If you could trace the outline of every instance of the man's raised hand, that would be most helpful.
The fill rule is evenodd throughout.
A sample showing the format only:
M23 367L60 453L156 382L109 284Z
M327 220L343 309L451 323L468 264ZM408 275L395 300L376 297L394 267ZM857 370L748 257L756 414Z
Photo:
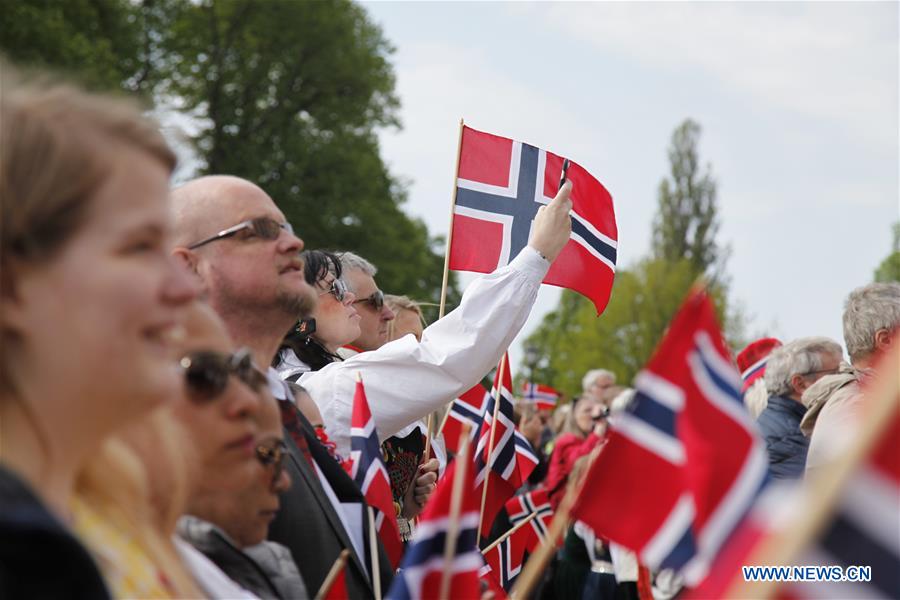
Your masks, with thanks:
M570 197L572 189L572 182L567 180L556 196L548 205L540 207L534 220L529 245L545 257L552 263L568 241L571 231L571 219L569 215L572 205Z

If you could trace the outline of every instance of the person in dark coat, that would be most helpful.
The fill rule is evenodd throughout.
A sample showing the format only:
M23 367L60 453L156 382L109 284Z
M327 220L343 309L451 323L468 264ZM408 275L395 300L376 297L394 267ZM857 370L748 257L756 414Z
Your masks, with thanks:
M823 376L837 371L841 360L842 352L840 345L830 339L821 337L799 338L777 349L769 356L765 374L766 386L770 393L767 406L760 415L757 422L766 443L771 474L775 479L800 478L804 471L809 441L800 430L800 423L807 409L800 401L804 391Z

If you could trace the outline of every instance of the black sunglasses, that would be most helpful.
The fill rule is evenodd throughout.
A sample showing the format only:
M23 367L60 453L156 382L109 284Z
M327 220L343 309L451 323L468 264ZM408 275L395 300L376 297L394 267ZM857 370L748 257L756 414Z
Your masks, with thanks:
M369 296L365 298L359 299L354 301L353 304L364 303L368 303L377 311L382 309L384 305L384 295L381 290L377 290Z
M250 349L243 348L230 355L212 351L197 351L184 356L180 361L180 365L184 370L186 382L190 398L198 402L204 402L216 399L225 389L230 375L235 376L254 391L260 391L267 383L267 377L254 366Z
M272 442L258 444L255 449L257 460L265 467L273 466L272 487L276 485L284 469L284 462L287 455L287 446L283 440L277 439Z
M338 302L343 302L349 289L344 281L336 278L332 281L329 289L319 294L321 296L327 294L332 294Z
M266 217L261 217L244 221L219 232L213 236L192 244L188 246L188 249L194 249L214 241L231 237L244 230L249 230L253 236L268 240L274 240L278 238L282 230L287 232L293 236L294 231L290 223L280 223L273 219Z

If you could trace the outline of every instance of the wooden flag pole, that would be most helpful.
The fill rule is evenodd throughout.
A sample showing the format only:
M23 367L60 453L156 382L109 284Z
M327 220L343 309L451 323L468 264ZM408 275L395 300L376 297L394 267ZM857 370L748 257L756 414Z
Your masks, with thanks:
M371 506L367 506L369 529L369 536L371 559L372 577L375 596L375 600L382 600L381 590L380 565L378 552L377 535L375 527L374 511Z
M350 553L348 549L343 549L326 576L314 599L315 600L323 600L330 591L341 572L344 569Z
M453 560L460 528L459 522L463 497L466 492L464 488L467 470L470 460L469 448L470 444L469 431L470 427L466 424L462 429L459 444L460 451L457 457L457 462L451 494L450 511L444 549L444 561L439 590L439 600L449 600L449 594L453 571Z
M485 555L508 538L522 527L530 522L537 517L539 513L537 511L533 512L506 532L499 538L493 542L480 552Z
M494 449L493 448L499 409L501 399L503 383L503 376L504 370L507 366L506 362L507 356L505 352L500 363L499 370L497 378L500 383L498 388L496 388L496 395L492 421L487 450L487 457L486 461L487 469L484 479L481 506L479 516L479 522L477 535L480 540L482 524L484 516L489 479L491 468L491 455Z
M446 306L446 298L449 279L449 268L450 252L452 240L456 198L457 196L457 182L461 152L461 148L464 126L464 121L461 117L459 124L458 142L454 172L450 207L449 226L445 251L445 257L441 290L438 319L443 318ZM426 461L431 448L431 444L433 420L433 412L427 417L425 447L423 456Z
M458 176L464 125L464 121L461 117L459 124L458 142L453 180L450 209L449 227L445 252L445 258L439 309L439 319L443 317L445 313L446 303L446 296L449 278L449 268L450 252L452 240L455 206L457 195L457 182Z

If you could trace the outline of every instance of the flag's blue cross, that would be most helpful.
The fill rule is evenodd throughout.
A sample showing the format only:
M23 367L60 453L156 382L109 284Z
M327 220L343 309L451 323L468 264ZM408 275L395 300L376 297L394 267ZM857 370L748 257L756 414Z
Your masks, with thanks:
M458 187L456 201L457 205L475 210L512 217L512 225L509 232L510 242L509 260L516 256L528 242L532 222L542 204L536 201L536 188L539 179L537 170L539 150L533 146L522 143L517 193L516 197L504 196ZM577 219L572 219L572 232L580 237L596 251L608 259L612 264L616 263L617 249L594 234Z

